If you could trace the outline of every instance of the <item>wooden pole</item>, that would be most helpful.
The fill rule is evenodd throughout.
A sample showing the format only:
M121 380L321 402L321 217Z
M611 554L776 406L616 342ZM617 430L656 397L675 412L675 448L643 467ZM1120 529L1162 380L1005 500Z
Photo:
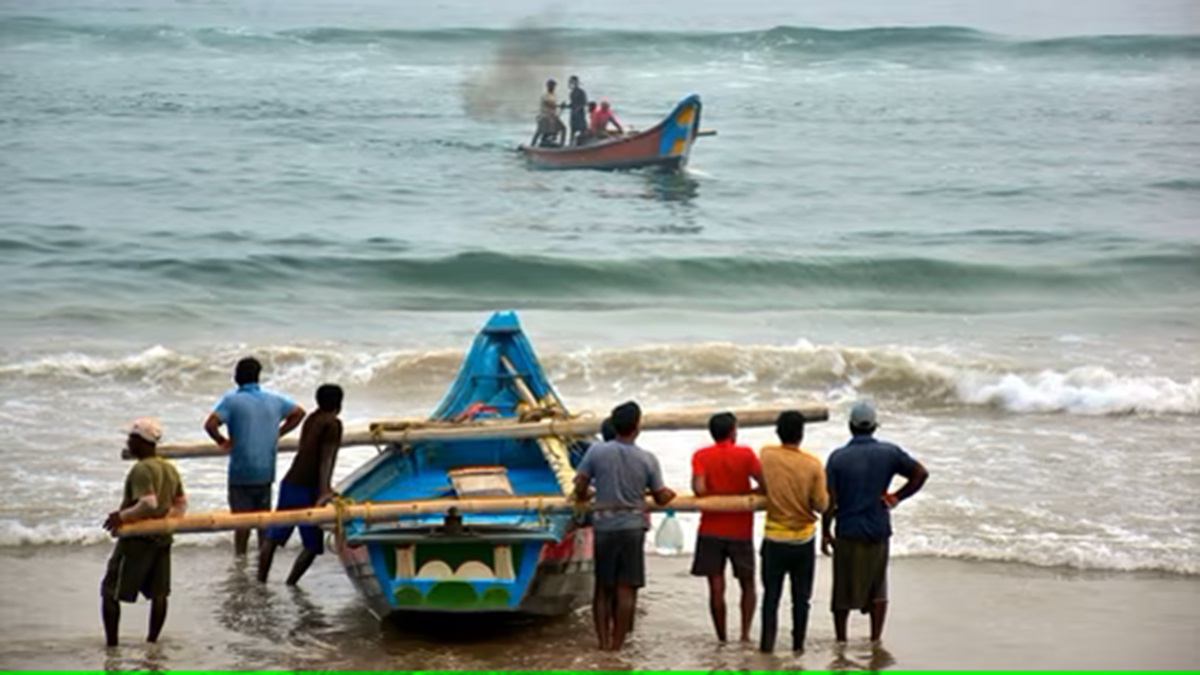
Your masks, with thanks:
M343 436L342 447L385 445L392 442L405 443L478 439L500 439L537 438L546 436L587 437L598 433L602 420L597 418L545 419L534 422L518 422L511 419L454 423L442 421L388 420L373 422L367 430L349 430ZM686 410L648 411L643 415L642 430L647 431L692 429L706 429L712 410L684 409ZM169 458L215 457L229 454L209 441L159 445L158 455ZM772 426L783 407L735 409L739 427ZM795 406L810 423L828 420L828 410L824 406L808 403ZM279 441L278 452L295 452L298 448L298 438L294 435Z
M538 437L537 442L545 460L554 473L563 495L570 495L574 487L573 481L575 472L570 464L569 449L561 437L555 436ZM532 390L508 357L501 354L500 359L502 365L512 374L513 382L521 398L530 409L545 407L550 408L558 412L563 412L561 402L555 397L545 406L537 399ZM548 400L553 397L547 395Z
M526 496L461 499L443 499L344 504L340 517L343 521L360 520L367 522L391 521L403 516L427 514L443 514L453 506L461 513L567 513L575 511L576 505L567 498L559 496L536 497ZM180 533L209 532L262 528L274 525L331 524L339 519L338 509L332 505L308 509L233 513L226 511L203 512L172 518L149 519L123 525L117 534L122 537ZM646 501L647 510L660 511L669 508L679 512L706 511L736 512L765 509L765 497L758 495L728 495L701 497L681 493L667 506L657 506L650 497Z

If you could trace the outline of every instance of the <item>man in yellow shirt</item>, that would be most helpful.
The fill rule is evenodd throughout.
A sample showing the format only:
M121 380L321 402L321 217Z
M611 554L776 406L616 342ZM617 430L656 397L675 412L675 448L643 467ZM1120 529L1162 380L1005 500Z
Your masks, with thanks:
M777 630L777 615L785 576L789 577L792 600L793 650L803 652L814 575L816 554L815 533L817 518L828 506L825 473L819 458L800 448L804 430L804 417L799 411L789 410L781 413L777 421L777 432L781 445L764 447L761 452L762 474L766 488L767 510L762 551L762 579L764 587L760 649L764 652L773 652Z

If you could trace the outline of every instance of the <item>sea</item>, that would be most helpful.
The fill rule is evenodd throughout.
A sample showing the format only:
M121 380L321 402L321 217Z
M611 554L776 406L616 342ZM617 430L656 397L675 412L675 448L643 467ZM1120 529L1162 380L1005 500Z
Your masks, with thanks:
M549 376L572 411L601 413L629 398L649 409L694 406L722 409L819 401L830 407L830 422L810 425L804 445L823 458L847 438L846 411L860 397L877 403L881 436L902 445L931 470L927 488L896 512L893 556L1106 572L1142 572L1194 580L1200 571L1200 11L1188 1L1070 3L888 2L602 3L174 0L8 0L0 4L0 289L0 557L86 550L99 561L110 544L99 523L121 498L123 426L139 415L159 416L169 441L191 441L243 355L265 362L264 382L308 405L321 382L344 386L346 425L433 410L477 329L494 310L516 310ZM532 171L514 149L529 140L543 80L577 74L591 99L607 98L625 125L648 129L688 92L701 95L705 128L682 174ZM220 459L178 460L194 511L225 508L225 468ZM690 453L707 440L700 431L644 434L674 486L688 487ZM175 555L229 546L225 535L179 535ZM337 473L344 477L376 450L344 450ZM769 443L771 429L744 429L742 441Z

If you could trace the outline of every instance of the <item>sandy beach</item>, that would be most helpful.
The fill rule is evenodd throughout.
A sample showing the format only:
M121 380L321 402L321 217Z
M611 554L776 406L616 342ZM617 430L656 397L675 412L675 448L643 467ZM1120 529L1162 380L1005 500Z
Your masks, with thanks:
M1200 663L1200 579L1152 573L1095 573L1007 564L930 559L894 560L890 580L892 605L882 650L869 647L866 617L852 617L850 641L844 650L836 650L828 610L830 566L825 559L819 565L807 653L760 655L752 644L717 644L708 622L703 585L688 575L687 557L649 557L649 584L642 594L634 637L623 653L611 655L596 651L587 608L561 619L526 622L469 620L419 626L374 621L331 556L320 559L299 590L288 589L281 580L294 552L281 553L276 577L265 587L257 584L226 547L177 547L173 559L175 577L169 619L159 646L142 643L147 604L123 606L122 646L109 651L103 644L96 593L108 549L90 546L0 552L0 622L7 636L0 650L0 667L11 669L451 669L949 669L1015 669L1188 668ZM791 630L785 593L781 634Z

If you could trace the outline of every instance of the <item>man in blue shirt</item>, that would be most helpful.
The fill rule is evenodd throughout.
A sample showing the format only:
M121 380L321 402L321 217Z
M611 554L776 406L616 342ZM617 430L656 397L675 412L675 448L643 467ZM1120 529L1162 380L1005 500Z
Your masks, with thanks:
M881 639L887 607L887 585L888 543L891 535L890 510L922 488L928 476L927 470L900 447L873 437L877 426L875 408L866 401L856 403L851 410L849 427L853 437L849 443L831 453L826 465L826 476L831 508L822 521L822 552L829 556L831 548L834 561L832 605L837 642L846 643L848 614L852 609L871 614L871 642L876 643ZM895 493L887 492L895 475L905 476L909 481ZM831 522L836 520L836 539L831 532Z
M639 406L630 400L612 410L611 420L616 439L594 444L587 452L577 470L575 500L586 502L591 484L595 485L594 522L594 558L595 588L593 610L595 625L601 650L619 650L632 627L638 588L644 586L644 540L649 524L644 495L649 491L657 504L663 505L674 499L675 493L664 485L661 468L656 457L634 443L639 433L641 413Z
M261 388L259 382L262 366L258 360L248 356L237 363L234 378L238 389L226 393L218 402L205 422L205 430L215 443L229 453L228 476L228 501L231 512L271 510L271 491L275 476L277 445L278 439L295 429L305 417L305 411L287 396ZM235 530L235 555L245 555L249 537L249 530ZM264 544L264 534L260 531L258 536L259 547ZM224 424L229 437L222 435L220 428Z

